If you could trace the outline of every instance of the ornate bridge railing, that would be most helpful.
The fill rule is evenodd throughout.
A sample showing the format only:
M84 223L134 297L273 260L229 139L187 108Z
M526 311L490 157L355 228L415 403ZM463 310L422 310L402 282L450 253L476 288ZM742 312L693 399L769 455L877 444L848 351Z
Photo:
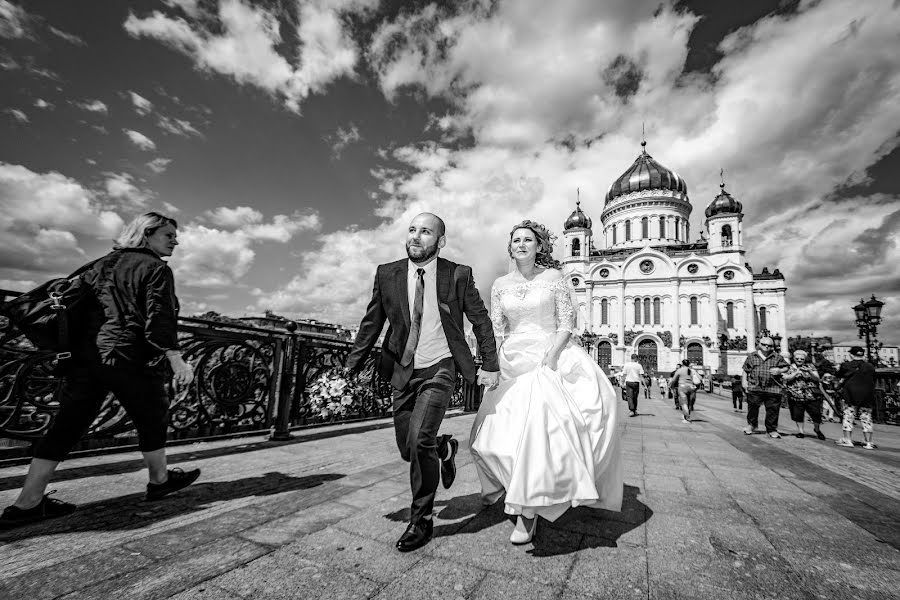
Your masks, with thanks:
M224 322L182 318L179 323L179 336L184 357L195 369L195 380L189 387L177 388L170 385L169 440L197 440L242 433L271 431L275 439L288 439L292 428L335 422L324 419L311 408L309 387L321 374L344 365L351 347L349 342L313 334L263 329ZM54 371L53 355L36 350L21 336L0 347L0 459L27 456L29 446L46 432L58 410L63 381ZM104 402L99 415L75 451L134 445L137 440L133 425L111 393ZM354 403L349 414L340 420L354 420L387 416L391 414L390 385L379 377L376 370L380 349L374 349L359 379L374 392L364 401ZM474 410L480 398L480 388L466 384L460 378L450 405ZM0 328L7 327L0 317Z

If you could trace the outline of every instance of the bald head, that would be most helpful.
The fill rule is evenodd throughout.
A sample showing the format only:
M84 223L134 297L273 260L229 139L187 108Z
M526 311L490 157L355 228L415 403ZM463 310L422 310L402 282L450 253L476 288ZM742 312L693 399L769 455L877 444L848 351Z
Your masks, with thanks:
M420 266L427 264L436 258L440 250L445 244L445 226L443 220L431 213L422 213L413 218L408 228L406 247L408 256L410 260Z
M762 337L759 341L760 349L762 352L767 354L770 352L774 351L774 340L770 337Z
M410 224L426 225L436 233L438 237L443 237L446 233L446 229L444 221L441 218L434 214L425 212L420 214L413 218Z

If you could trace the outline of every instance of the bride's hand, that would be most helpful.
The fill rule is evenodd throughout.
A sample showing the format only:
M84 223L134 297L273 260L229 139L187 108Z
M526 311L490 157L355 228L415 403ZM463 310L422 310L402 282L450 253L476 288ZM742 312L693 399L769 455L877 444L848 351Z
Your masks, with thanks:
M545 352L541 365L549 367L551 370L556 371L558 367L559 354L552 351L553 350L549 350Z

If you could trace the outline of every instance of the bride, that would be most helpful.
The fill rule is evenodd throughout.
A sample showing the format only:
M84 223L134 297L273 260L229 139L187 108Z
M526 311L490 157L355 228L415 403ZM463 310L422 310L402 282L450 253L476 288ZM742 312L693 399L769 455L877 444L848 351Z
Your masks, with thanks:
M517 269L493 282L491 298L491 316L499 348L500 380L498 388L486 391L470 434L470 446L481 484L483 502L493 504L505 493L505 512L518 517L509 541L515 544L529 543L533 537L539 516L553 522L570 507L583 506L620 511L623 493L623 469L619 440L616 394L608 379L585 351L570 339L576 324L572 292L551 254L553 239L546 227L527 219L511 230L508 252L515 261Z

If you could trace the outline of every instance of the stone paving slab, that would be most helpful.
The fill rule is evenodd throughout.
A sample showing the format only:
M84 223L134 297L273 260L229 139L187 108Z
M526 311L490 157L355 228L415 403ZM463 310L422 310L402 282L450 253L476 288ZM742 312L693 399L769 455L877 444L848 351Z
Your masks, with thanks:
M416 552L402 554L393 549L409 515L408 466L399 459L389 421L301 432L293 442L277 443L258 438L217 441L170 448L171 464L202 467L201 481L172 498L152 504L140 500L146 474L132 454L80 458L66 462L55 485L61 498L79 502L80 510L71 517L0 534L0 599L18 600L109 598L216 600L296 598L461 599L491 598L623 599L900 598L900 430L876 426L877 452L835 447L836 423L823 426L829 440L743 436L744 415L732 412L729 400L701 393L694 424L683 424L668 400L641 399L640 417L622 419L626 495L621 513L575 508L552 524L541 520L535 542L518 548L507 541L513 524L500 505L481 506L478 480L466 444L473 416L456 414L445 420L443 429L461 440L458 477L451 490L438 489L434 541ZM26 467L0 467L0 506L12 502ZM780 431L793 431L787 412L782 411Z

